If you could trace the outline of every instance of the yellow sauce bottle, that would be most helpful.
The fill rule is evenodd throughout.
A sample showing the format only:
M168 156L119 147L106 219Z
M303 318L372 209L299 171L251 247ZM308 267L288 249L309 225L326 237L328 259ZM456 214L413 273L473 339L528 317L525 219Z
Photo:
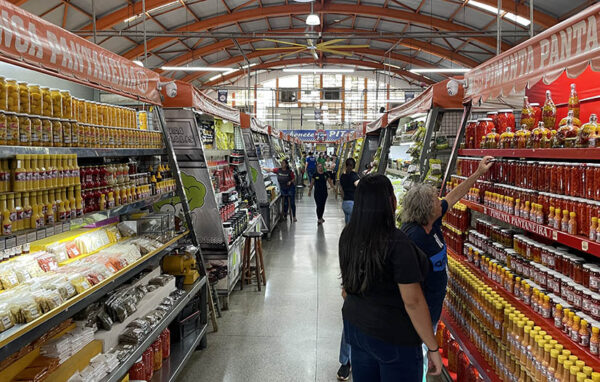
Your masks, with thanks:
M9 209L7 203L7 194L0 194L0 210L2 214L2 235L11 235L13 230L12 229L12 223Z
M55 223L58 221L57 209L58 209L57 201L57 197L56 190L49 190L48 197L49 195L48 201L49 199L49 212L52 216L52 222Z
M23 229L28 229L32 228L31 225L32 207L29 200L29 192L25 192L22 194L23 210L23 219L22 217L23 223Z
M67 221L70 220L71 216L71 205L69 200L67 196L67 190L68 189L64 188L61 191L61 201L63 205L65 212L64 211L63 221Z
M67 188L67 199L69 203L70 209L70 217L71 219L75 218L77 214L76 203L76 199L74 195L74 187L72 186Z
M16 155L14 163L12 172L13 174L12 178L13 180L13 184L12 189L15 191L21 191L25 189L26 185L26 180L27 174L24 167L24 155Z
M24 157L23 165L26 176L26 179L25 186L22 191L29 190L33 187L32 186L33 173L31 169L31 155L27 154Z
M36 190L40 189L40 169L38 166L38 159L39 155L31 155L31 167L32 179L31 190Z
M23 230L23 208L21 202L21 193L15 193L14 196L14 205L16 216L16 224L12 226L15 231L19 231Z
M75 188L76 209L76 216L80 218L83 214L83 201L81 195L81 186L77 185Z
M56 187L63 187L64 185L64 169L62 165L62 159L63 155L55 155L56 169L57 172Z
M52 175L51 158L49 154L44 154L43 157L44 167L45 171L44 180L44 184L43 188L45 189L52 188L53 186Z
M44 208L45 206L43 202L42 191L38 191L37 194L37 205L38 217L36 221L36 226L37 228L41 228L45 226L45 221Z

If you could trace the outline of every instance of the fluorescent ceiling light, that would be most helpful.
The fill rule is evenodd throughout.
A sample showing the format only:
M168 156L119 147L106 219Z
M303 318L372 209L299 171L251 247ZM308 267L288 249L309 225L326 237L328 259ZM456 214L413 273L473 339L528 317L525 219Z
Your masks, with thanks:
M282 122L284 120L282 119L262 119L262 121L278 122Z
M414 69L410 69L410 72L417 73L465 73L470 71L470 69L468 68L418 68Z
M167 71L214 71L229 72L233 72L232 68L224 67L213 67L191 66L185 66L181 67L173 66L164 66L160 69Z
M141 67L144 67L144 63L143 65L142 61L138 60L133 60L132 62L137 65Z
M175 0L175 1L170 2L156 7L146 11L147 14L170 6L181 2L179 0ZM127 23L135 20L143 15L143 12L139 14L135 15L128 18L123 21Z
M294 73L353 73L355 69L345 68L332 69L314 68L285 68L284 67L283 72Z
M503 15L501 12L501 16L512 21L524 26L530 26L530 20L510 12L505 12ZM498 14L498 8L489 5L478 1L472 0L467 4L485 10L494 14Z
M252 63L248 65L244 65L240 68L244 69L248 69L246 68L252 67L258 64L256 63Z
M306 20L306 24L310 26L316 26L320 25L320 19L318 15L316 14L309 14Z
M302 99L298 101L297 102L309 104L312 103L341 103L345 101L339 100L302 100Z
M384 66L387 66L398 69L402 70L405 69L401 67L393 64L385 63L384 62Z

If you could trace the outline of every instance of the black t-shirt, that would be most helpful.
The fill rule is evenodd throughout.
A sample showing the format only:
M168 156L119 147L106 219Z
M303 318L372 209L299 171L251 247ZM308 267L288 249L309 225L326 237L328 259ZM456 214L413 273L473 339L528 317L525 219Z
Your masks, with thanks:
M398 284L424 283L430 266L427 258L404 233L399 230L394 230L389 245L389 252L385 262L383 274L379 277L371 290L364 295L347 295L342 310L344 320L347 320L366 334L384 341L403 346L419 346L422 342L410 320L399 291Z
M343 192L343 196L344 194L343 200L349 200L354 201L354 193L357 187L353 184L360 178L356 172L353 171L349 173L345 173L340 176L340 182Z
M287 189L291 187L292 186L287 183L294 180L294 174L292 170L288 168L287 170L281 169L283 168L279 168L274 172L276 172L278 181L279 184L281 189Z
M326 173L325 172L321 174L317 172L313 175L314 182L315 194L319 193L320 194L327 194L327 181L330 176Z

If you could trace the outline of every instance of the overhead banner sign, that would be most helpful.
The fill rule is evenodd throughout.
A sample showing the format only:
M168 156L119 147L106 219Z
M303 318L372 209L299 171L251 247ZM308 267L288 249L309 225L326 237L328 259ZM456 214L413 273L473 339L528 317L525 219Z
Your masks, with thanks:
M228 96L228 92L227 90L219 89L217 93L218 95L218 101L222 103L227 103Z
M282 130L282 132L291 136L298 138L303 142L333 142L345 136L346 134L351 132L351 130Z
M465 74L466 86L466 97L472 99L494 97L501 95L507 96L513 92L523 91L526 86L530 87L541 79L547 84L554 82L566 69L568 77L573 78L584 72L589 64L596 71L600 71L600 47L598 37L600 30L600 4L596 4L574 16L548 29L534 37L489 60Z
M53 72L81 83L89 83L112 92L116 92L156 104L161 104L158 88L159 75L153 71L139 66L121 56L100 47L85 39L64 30L6 1L0 1L0 60L5 57L4 61L28 67L39 68Z

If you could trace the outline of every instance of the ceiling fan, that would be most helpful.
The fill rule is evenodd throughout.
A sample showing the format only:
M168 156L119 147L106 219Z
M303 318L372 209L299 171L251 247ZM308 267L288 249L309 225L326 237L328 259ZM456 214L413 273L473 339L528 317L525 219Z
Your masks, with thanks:
M267 48L259 48L256 50L274 50L289 51L291 52L281 55L279 58L297 54L306 50L310 51L315 59L318 59L317 51L318 51L346 56L351 56L352 53L343 50L348 49L368 48L370 45L336 45L341 42L347 39L336 39L316 44L314 44L312 39L307 39L308 44L301 44L292 42L270 39L266 39L263 41L267 41L290 46L285 47Z

